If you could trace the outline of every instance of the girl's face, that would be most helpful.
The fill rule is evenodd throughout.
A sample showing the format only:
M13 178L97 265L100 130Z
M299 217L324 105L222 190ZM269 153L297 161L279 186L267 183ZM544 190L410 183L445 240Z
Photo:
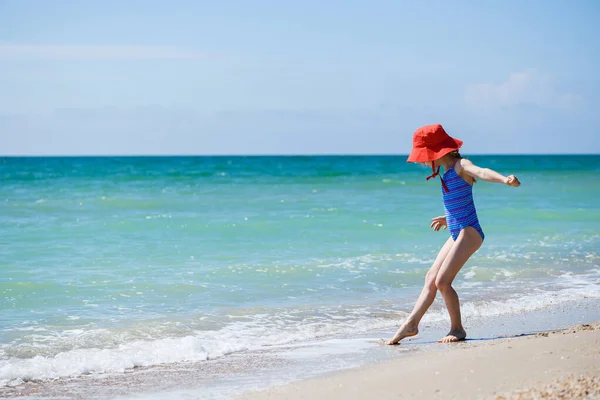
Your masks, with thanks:
M418 164L423 167L426 168L431 168L431 162L427 161L428 162L419 162Z

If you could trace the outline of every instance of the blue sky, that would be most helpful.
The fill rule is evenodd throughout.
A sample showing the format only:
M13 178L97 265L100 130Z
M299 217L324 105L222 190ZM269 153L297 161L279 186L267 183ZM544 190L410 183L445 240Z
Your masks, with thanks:
M423 124L442 123L450 134L465 141L464 154L501 153L600 153L600 3L593 1L388 1L160 1L144 0L66 1L0 0L0 155L181 154L408 154L414 130Z

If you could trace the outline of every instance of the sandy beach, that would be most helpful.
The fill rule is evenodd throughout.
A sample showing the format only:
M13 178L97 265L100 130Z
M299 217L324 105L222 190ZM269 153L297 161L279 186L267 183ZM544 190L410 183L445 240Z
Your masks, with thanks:
M263 391L245 394L240 399L256 400L273 399L405 399L529 399L533 398L600 399L600 322L589 325L581 325L565 330L487 341L473 340L451 345L447 349L422 353L418 352L398 359L327 375L323 377L301 381Z
M315 344L289 348L282 353L264 351L235 354L207 362L182 363L135 369L118 374L96 374L53 380L32 380L20 385L0 388L0 398L65 398L88 399L92 398L145 399L330 399L334 398L361 399L413 398L420 399L494 399L498 400L543 398L572 399L600 399L600 323L595 316L566 329L542 331L516 328L525 320L516 319L506 336L486 335L474 327L469 341L450 345L436 344L433 333L424 328L423 334L398 346L387 346L378 343L377 336L351 341L325 341L320 344L334 347L329 354ZM363 343L362 351L352 354L351 343ZM576 313L570 308L561 311L562 318L570 318L565 313ZM496 317L493 324L502 325L507 321ZM543 321L542 314L537 314L537 323ZM349 361L358 363L354 367L347 365ZM377 358L386 353L388 358Z

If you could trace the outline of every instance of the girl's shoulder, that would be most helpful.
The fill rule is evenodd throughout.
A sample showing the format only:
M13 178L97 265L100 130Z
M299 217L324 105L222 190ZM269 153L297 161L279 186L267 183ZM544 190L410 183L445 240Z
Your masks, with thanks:
M456 173L460 175L463 169L463 161L466 159L462 158L457 158L459 159L455 160L453 167Z
M474 165L470 160L463 158L459 158L455 163L454 168L457 175L458 175L471 185L475 183L475 179L467 174L465 171L465 167L473 166Z
M460 174L461 171L466 167L473 166L474 164L469 160L464 158L460 158L455 162L454 167L455 171Z

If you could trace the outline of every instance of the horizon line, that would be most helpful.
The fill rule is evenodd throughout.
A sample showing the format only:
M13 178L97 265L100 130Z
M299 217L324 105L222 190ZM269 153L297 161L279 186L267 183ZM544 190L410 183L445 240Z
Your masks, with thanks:
M61 154L5 154L0 154L0 158L109 158L113 157L128 158L140 158L144 157L148 158L189 157L408 157L409 153L308 153L288 154L267 153L263 154ZM600 153L469 153L468 156L599 156Z

